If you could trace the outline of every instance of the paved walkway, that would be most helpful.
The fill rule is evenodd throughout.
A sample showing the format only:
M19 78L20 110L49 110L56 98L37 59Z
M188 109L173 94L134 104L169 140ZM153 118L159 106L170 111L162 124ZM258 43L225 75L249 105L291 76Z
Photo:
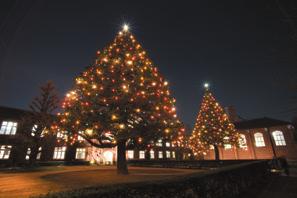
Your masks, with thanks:
M109 166L63 166L59 167L49 167L43 170L28 172L0 172L0 198L10 198L15 197L19 198L28 197L34 195L44 194L51 191L61 191L91 186L133 182L152 180L156 180L174 177L185 174L190 174L194 172L199 172L199 170L183 169L142 168L138 167L129 167L130 175L117 175L115 167Z

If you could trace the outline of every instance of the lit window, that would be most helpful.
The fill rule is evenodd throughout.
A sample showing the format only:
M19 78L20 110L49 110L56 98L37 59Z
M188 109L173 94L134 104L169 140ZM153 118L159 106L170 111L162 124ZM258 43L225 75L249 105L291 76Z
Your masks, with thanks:
M166 158L170 158L171 156L170 151L166 151Z
M31 135L31 136L35 136L36 131L38 127L39 126L35 124L32 128Z
M0 148L0 159L9 159L10 154L12 146L10 145L1 145Z
M265 147L265 143L264 138L262 133L255 133L254 135L255 141L256 148L257 147Z
M244 134L240 134L239 143L239 147L245 150L247 150L247 143L246 136Z
M172 158L176 159L174 158L176 158L175 153L175 151L172 151Z
M227 150L232 148L232 145L228 143L225 143L224 145L224 149ZM224 140L225 142L229 142L229 137L225 137Z
M127 151L128 159L133 159L134 157L134 151L133 150L129 150Z
M139 159L145 159L145 151L139 151Z
M64 159L65 157L66 147L64 146L62 147L55 147L54 152L53 160L54 159Z
M42 147L39 147L38 149L38 153L36 158L38 161L41 157L41 155Z
M209 149L212 150L214 149L214 146L212 145L210 145Z
M152 150L150 150L150 159L154 159L155 158L154 153L154 151Z
M162 141L163 140L159 139L156 144L156 146L161 147L162 147Z
M163 158L163 153L164 152L160 151L158 153L158 158L161 159Z
M1 134L6 135L15 135L17 130L17 122L3 121L1 127L0 132L0 136Z
M170 147L170 142L166 142L166 147Z
M286 142L284 137L283 132L279 131L275 131L272 133L276 146L286 146Z
M82 131L79 131L78 137L77 140L79 141L83 141L85 139L79 134L82 134Z
M85 159L86 151L86 149L84 148L77 148L76 151L76 159Z
M31 149L32 148L27 148L27 150L26 154L25 159L28 160L30 159Z

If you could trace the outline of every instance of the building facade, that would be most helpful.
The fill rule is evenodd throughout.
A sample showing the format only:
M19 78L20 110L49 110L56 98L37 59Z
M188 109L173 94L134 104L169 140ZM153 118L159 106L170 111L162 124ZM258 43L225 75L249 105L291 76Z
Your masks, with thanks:
M295 130L291 123L279 120L269 118L265 118L249 120L243 120L233 116L237 115L232 111L233 113L229 115L241 137L239 147L234 147L226 143L223 148L219 148L220 158L224 160L265 159L271 159L275 157L284 157L290 160L297 160L297 144L295 140ZM64 135L58 132L55 136L49 139L44 139L44 146L40 147L39 152L37 156L37 160L42 161L67 161L71 162L78 161L88 161L91 163L111 165L115 163L117 158L117 148L97 148L90 145L82 138L73 145L67 145L64 141L60 141ZM21 123L22 118L28 112L23 110L5 107L0 107L0 166L11 166L28 163L30 155L30 146L21 136L22 132ZM140 145L134 146L128 145L126 154L127 160L185 160L192 156L191 151L173 144L169 141L165 141L161 139L153 143L151 147L144 145ZM214 159L214 151L210 150L204 157L204 159ZM34 130L34 125L31 129Z
M97 148L90 145L81 136L74 145L68 145L63 140L63 134L58 132L53 138L45 138L41 141L45 142L42 147L39 147L39 151L37 158L40 161L67 161L71 162L78 161L88 161L91 163L111 165L115 163L117 158L117 147L109 148ZM30 155L30 144L27 144L21 136L22 132L21 122L22 118L26 115L27 111L13 108L4 107L0 107L0 166L12 166L29 163L28 162ZM160 139L157 142L153 143L151 147L143 146L134 146L128 145L126 154L128 160L179 160L187 158L188 154L184 154L183 149L177 145L173 145L170 141L164 141ZM32 126L32 131L34 130L34 126Z
M239 147L235 147L229 144L225 144L223 148L219 148L220 158L224 160L245 159L270 159L280 157L284 157L290 160L297 160L297 143L295 139L295 130L291 123L279 120L268 118L262 118L258 119L248 120L243 120L234 122L235 128L239 132L241 139L240 137ZM205 159L214 159L214 151L212 150L206 154Z

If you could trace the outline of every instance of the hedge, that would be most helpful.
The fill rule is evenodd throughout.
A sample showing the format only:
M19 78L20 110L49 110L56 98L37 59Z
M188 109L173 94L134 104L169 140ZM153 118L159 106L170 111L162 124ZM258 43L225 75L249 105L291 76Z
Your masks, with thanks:
M203 173L197 173L190 175L186 175L170 179L166 179L159 181L143 182L113 185L92 187L68 191L63 192L51 193L39 196L39 198L70 198L68 197L77 198L97 198L101 197L108 198L124 198L128 197L145 198L153 198L170 197L175 198L179 197L196 198L217 198L234 197L247 190L252 186L267 180L269 175L268 166L266 161L258 161L256 162L252 162L220 168L216 170Z

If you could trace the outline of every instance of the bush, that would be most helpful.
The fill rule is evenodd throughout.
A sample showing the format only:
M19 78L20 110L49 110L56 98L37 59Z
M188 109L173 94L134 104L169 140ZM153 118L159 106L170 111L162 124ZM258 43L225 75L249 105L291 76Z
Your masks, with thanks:
M88 197L96 198L103 197L107 198L142 197L150 198L169 197L177 198L178 197L195 197L204 198L202 197L212 198L233 197L246 190L251 186L267 179L268 173L268 168L266 160L259 162L253 162L221 168L217 170L204 173L196 173L190 176L182 176L172 179L168 179L160 181L148 182L144 182L106 186L94 187L86 188L64 192L54 193L50 193L43 196L38 196L41 198L67 198L71 197L76 198L90 198Z

